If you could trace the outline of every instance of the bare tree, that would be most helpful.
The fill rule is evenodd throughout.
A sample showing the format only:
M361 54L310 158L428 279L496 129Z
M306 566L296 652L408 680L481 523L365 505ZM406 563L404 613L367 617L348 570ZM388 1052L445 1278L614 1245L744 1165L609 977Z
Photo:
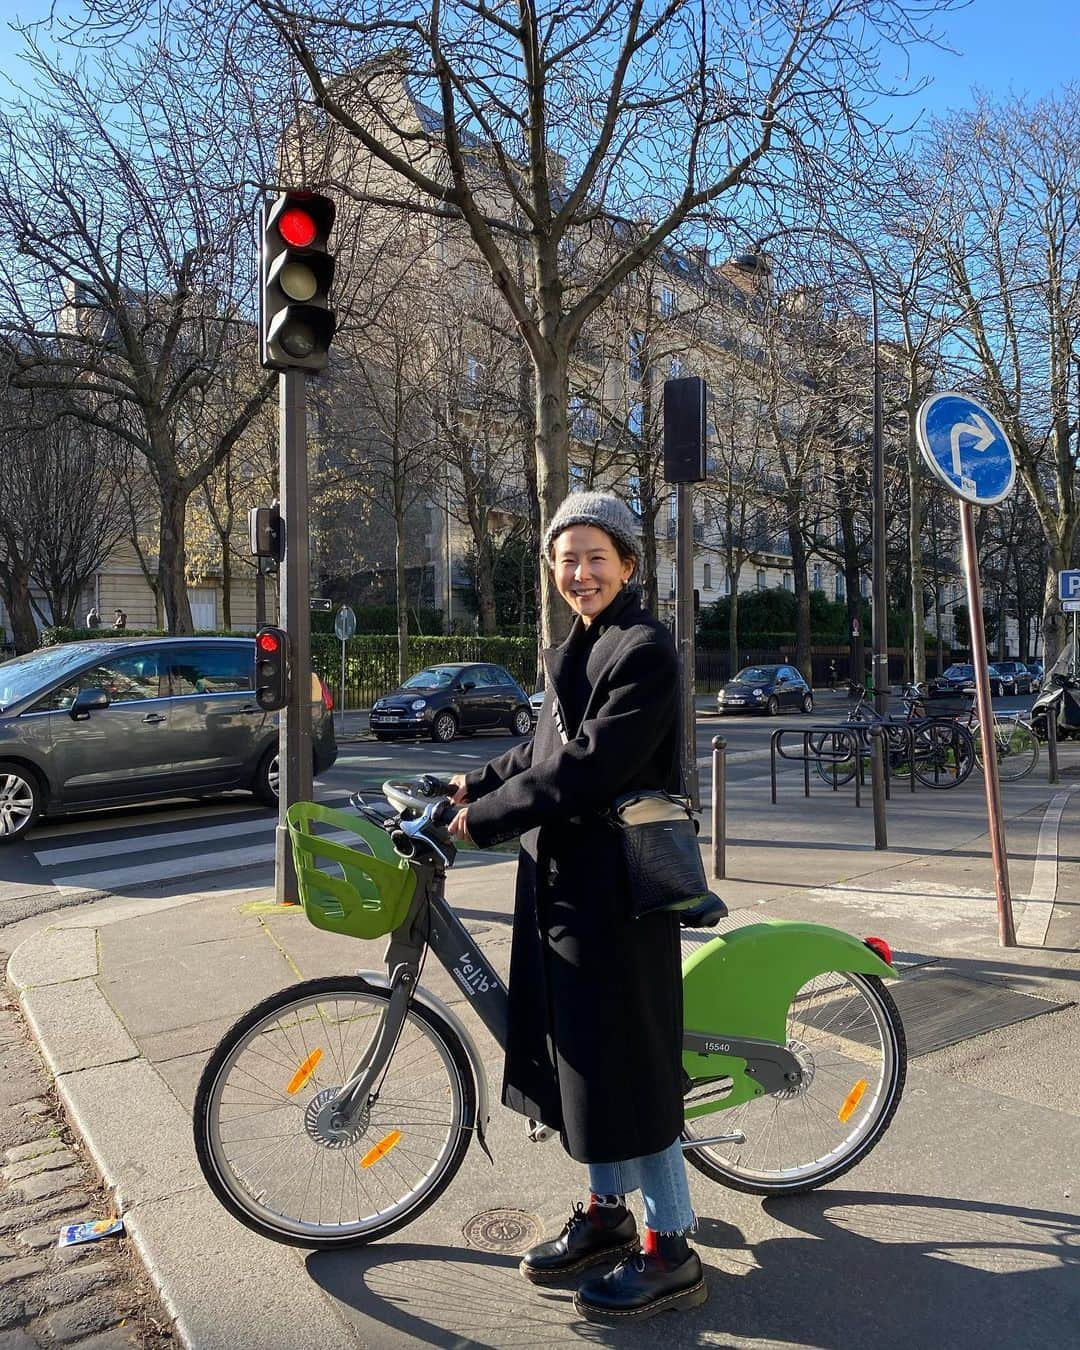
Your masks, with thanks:
M0 109L0 339L16 385L64 399L65 414L117 438L143 457L161 503L156 565L157 585L172 632L192 631L185 575L185 510L189 499L227 455L270 393L274 381L260 375L227 408L222 398L224 373L254 362L254 330L244 308L250 305L254 270L250 194L243 184L245 166L256 158L252 128L200 102L199 87L184 80L161 49L142 49L131 55L103 46L96 55L93 81L83 65L65 71L58 57L36 50L37 88Z

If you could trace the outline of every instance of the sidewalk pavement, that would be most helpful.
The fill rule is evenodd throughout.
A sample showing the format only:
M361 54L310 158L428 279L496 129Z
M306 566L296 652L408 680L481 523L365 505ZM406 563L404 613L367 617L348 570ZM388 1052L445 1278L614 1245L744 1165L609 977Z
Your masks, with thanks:
M905 973L898 987L913 1053L904 1101L888 1134L866 1161L832 1187L781 1202L728 1191L690 1173L711 1297L700 1310L609 1332L576 1319L569 1289L538 1291L520 1280L513 1251L490 1253L469 1245L462 1230L470 1218L503 1208L531 1215L547 1233L559 1228L584 1180L556 1143L530 1144L519 1119L494 1104L488 1137L493 1163L474 1143L457 1178L436 1206L390 1240L346 1252L307 1254L266 1242L231 1220L206 1190L193 1155L189 1113L199 1072L223 1030L257 1000L298 978L381 966L381 944L349 944L310 927L299 911L275 909L257 889L93 905L26 929L8 970L72 1119L106 1180L184 1343L199 1350L369 1350L424 1346L523 1347L578 1344L788 1347L978 1349L1074 1346L1080 1318L1080 1106L1077 1095L1080 1030L1080 778L1006 785L1007 834L1020 947L1000 948L981 785L977 780L949 792L896 793L889 807L890 852L875 854L869 804L856 812L851 797L820 790L803 800L801 774L788 772L774 809L766 776L731 786L725 894L736 925L765 917L806 918L889 940ZM514 863L508 861L452 873L447 891L473 934L505 974ZM429 959L422 981L463 1015L483 1055L497 1104L500 1054L440 965ZM960 1040L930 1050L943 1021ZM973 1037L973 1016L988 1006L990 1029Z

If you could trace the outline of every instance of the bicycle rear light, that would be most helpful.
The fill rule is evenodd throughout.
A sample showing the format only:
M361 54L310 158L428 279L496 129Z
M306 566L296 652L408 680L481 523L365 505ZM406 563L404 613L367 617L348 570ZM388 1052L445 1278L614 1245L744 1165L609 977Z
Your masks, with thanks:
M864 944L873 951L887 964L892 965L892 952L890 946L883 938L877 937L864 937Z

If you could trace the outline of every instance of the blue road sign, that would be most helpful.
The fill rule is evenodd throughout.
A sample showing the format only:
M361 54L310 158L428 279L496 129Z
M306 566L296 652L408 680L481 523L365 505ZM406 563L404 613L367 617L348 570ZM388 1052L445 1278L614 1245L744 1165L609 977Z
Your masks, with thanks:
M1058 572L1059 592L1059 599L1063 601L1080 600L1080 570L1066 570Z
M958 392L948 391L931 396L920 406L917 425L917 439L925 461L938 478L957 495L972 503L985 506L999 503L1012 492L1015 476L1015 459L1008 437L994 417L974 399Z

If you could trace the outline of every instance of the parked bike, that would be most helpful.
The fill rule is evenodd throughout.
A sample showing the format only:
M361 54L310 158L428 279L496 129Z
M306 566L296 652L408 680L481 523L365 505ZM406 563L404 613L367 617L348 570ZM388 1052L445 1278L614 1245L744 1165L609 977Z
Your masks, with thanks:
M1034 701L1031 711L1032 726L1041 741L1048 739L1048 718L1051 707L1056 710L1057 735L1061 738L1080 737L1080 675L1074 662L1071 644L1060 655L1052 667L1044 673L1039 694Z
M464 1021L418 983L429 950L468 996L469 1005L500 1046L507 1041L507 991L499 975L445 897L445 878L458 853L446 827L455 812L447 783L425 776L383 784L384 800L353 798L358 815L311 803L292 805L287 816L304 908L310 922L333 933L367 939L388 935L384 970L303 981L262 1001L227 1031L203 1069L194 1106L195 1149L204 1175L215 1196L240 1222L274 1241L310 1248L344 1247L387 1236L414 1220L440 1197L458 1170L474 1133L485 1150L490 1098L483 1060ZM684 936L684 1152L695 1169L726 1186L763 1195L799 1194L836 1179L863 1159L885 1134L901 1099L908 1055L902 1021L883 980L896 977L887 943L814 924L769 920L715 935L695 929ZM710 895L698 909L698 922L716 923L727 911ZM551 1132L533 1125L532 1139Z

